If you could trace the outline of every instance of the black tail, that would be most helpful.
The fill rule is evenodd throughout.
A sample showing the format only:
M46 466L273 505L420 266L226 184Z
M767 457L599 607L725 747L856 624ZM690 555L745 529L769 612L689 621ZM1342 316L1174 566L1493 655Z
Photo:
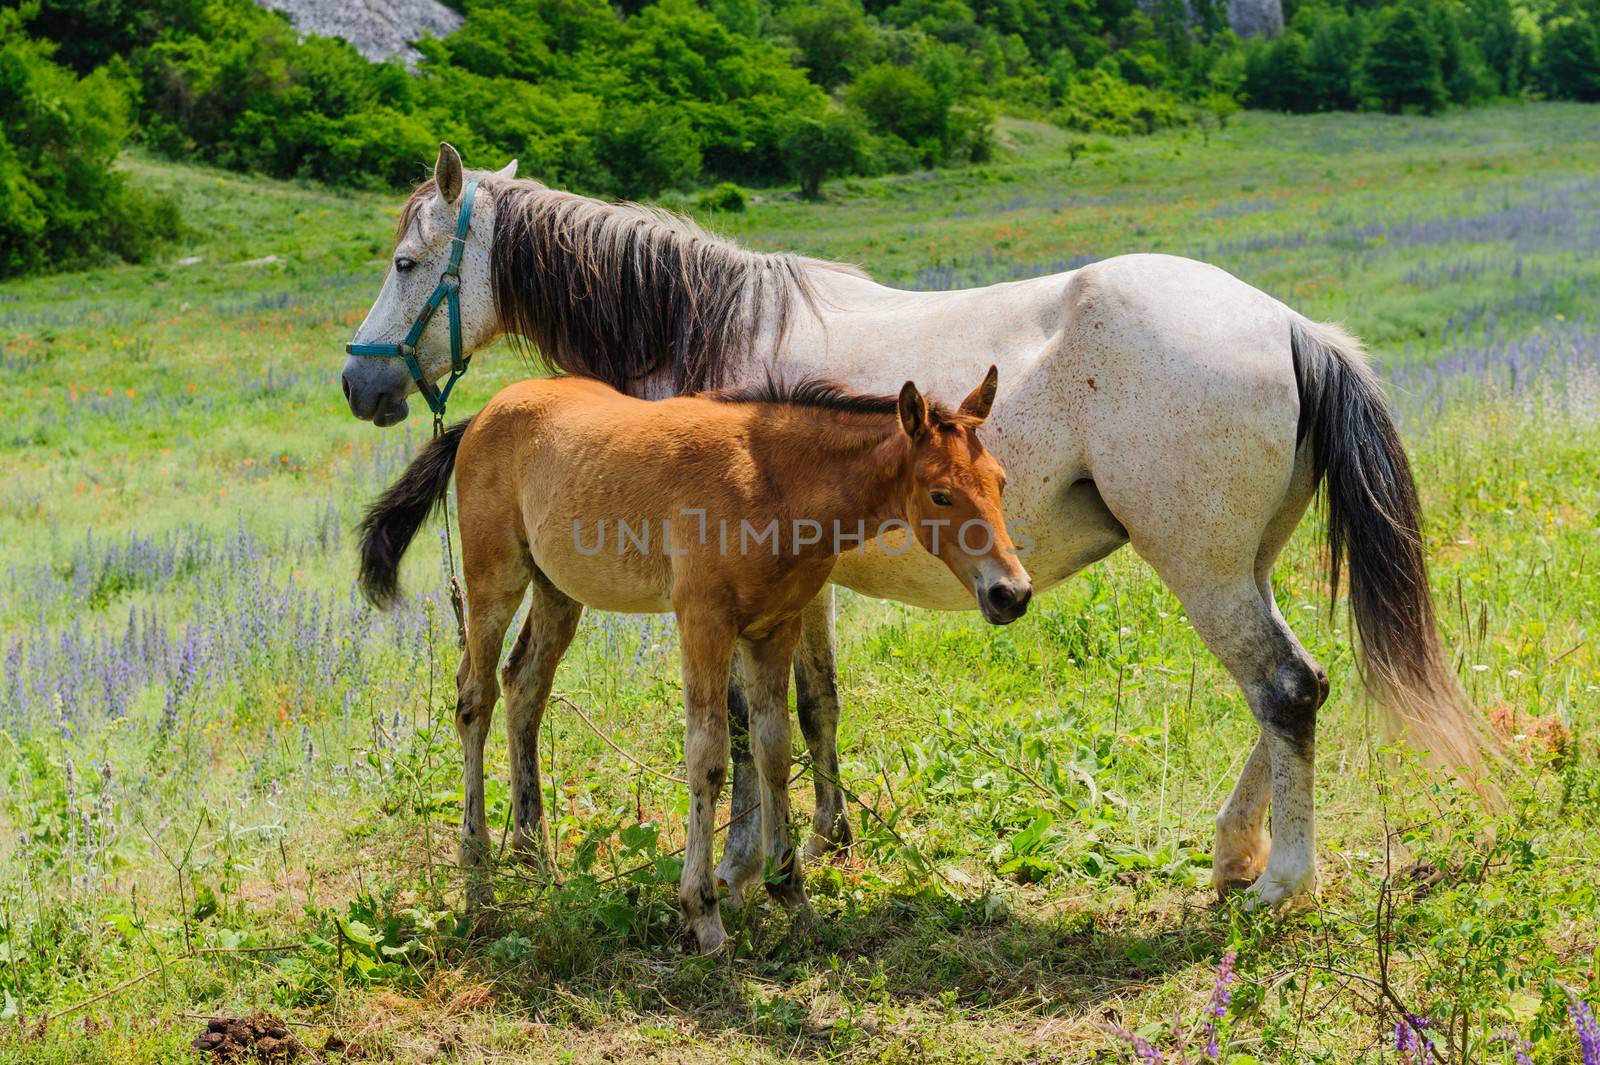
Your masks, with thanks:
M401 561L416 533L431 511L441 506L448 491L460 442L470 423L470 419L450 426L423 448L399 479L370 507L360 526L360 587L366 599L381 610L392 606L398 594L398 572Z
M1462 697L1439 640L1424 553L1420 507L1412 473L1380 383L1368 367L1360 343L1341 329L1295 316L1291 322L1291 347L1300 388L1302 432L1309 436L1317 478L1325 481L1328 550L1333 596L1337 598L1342 567L1348 564L1351 608L1359 637L1364 680L1385 711L1393 731L1402 731L1437 763L1474 774L1480 760L1479 738L1464 709Z

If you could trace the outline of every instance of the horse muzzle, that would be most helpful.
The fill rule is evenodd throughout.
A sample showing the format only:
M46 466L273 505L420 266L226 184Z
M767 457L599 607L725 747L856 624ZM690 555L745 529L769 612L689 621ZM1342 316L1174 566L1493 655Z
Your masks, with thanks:
M409 378L386 372L373 373L369 362L352 359L343 372L341 382L344 395L354 417L364 421L370 421L380 427L388 427L404 421L409 415L409 405L406 398L411 386Z

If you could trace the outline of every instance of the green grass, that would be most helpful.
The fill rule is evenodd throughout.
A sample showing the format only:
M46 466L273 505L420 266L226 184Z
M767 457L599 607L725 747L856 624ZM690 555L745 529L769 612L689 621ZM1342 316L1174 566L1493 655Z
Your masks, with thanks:
M1542 105L1418 118L1240 115L1221 133L1110 141L1073 161L1051 128L1008 122L1002 161L980 168L830 186L823 205L774 198L709 223L752 244L853 260L887 280L1001 281L1085 257L1158 249L1209 258L1316 317L1344 320L1398 376L1445 635L1465 687L1509 738L1505 811L1489 814L1381 748L1359 689L1343 612L1328 610L1314 514L1287 550L1276 580L1283 612L1334 681L1322 718L1318 787L1322 893L1311 911L1276 919L1215 904L1207 888L1211 821L1255 733L1242 699L1146 566L1126 551L1043 598L1011 628L844 595L841 623L843 781L860 799L855 853L807 872L823 926L806 937L775 912L735 921L738 958L718 965L682 953L671 882L685 796L613 753L561 704L545 718L558 882L507 870L495 921L466 926L450 861L459 786L450 689L457 655L429 536L406 569L416 600L395 620L371 617L352 600L352 523L427 432L423 417L383 434L347 416L337 385L343 346L376 290L400 197L347 195L130 157L138 183L181 191L192 236L162 264L46 277L0 287L0 645L0 1004L0 1059L41 1063L186 1061L202 1015L272 1009L317 1047L334 1030L381 1060L1021 1062L1125 1054L1108 1022L1156 1037L1199 1016L1224 951L1240 956L1225 1044L1260 1061L1391 1061L1395 1003L1432 1018L1454 1061L1511 1060L1489 1037L1513 1027L1534 1039L1535 1061L1576 1061L1565 996L1600 997L1595 946L1600 883L1600 549L1600 305L1600 108ZM669 773L681 757L681 707L671 624L590 615L556 686L641 761ZM91 643L133 643L173 665L110 713ZM469 411L528 369L504 347L480 357L456 394ZM491 819L505 817L505 752L491 747Z

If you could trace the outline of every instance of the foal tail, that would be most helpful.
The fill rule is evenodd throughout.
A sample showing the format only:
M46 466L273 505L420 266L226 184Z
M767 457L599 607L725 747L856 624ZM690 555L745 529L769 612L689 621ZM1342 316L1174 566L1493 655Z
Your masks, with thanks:
M1332 597L1337 598L1342 567L1348 564L1351 608L1360 642L1360 662L1365 683L1384 711L1391 734L1403 733L1437 765L1461 771L1476 783L1481 760L1478 729L1472 723L1439 639L1423 547L1420 509L1414 478L1380 384L1368 365L1360 342L1339 327L1291 317L1290 338L1301 403L1300 434L1310 442L1317 480L1324 483Z
M371 506L360 525L360 561L359 584L365 599L382 610L392 606L398 595L398 573L401 560L421 525L431 512L442 505L447 494L461 440L470 423L470 418L450 426L423 448L399 479Z

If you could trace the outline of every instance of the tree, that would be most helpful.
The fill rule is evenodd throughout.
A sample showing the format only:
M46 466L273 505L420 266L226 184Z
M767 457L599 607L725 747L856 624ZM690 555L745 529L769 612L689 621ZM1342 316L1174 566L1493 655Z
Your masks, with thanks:
M830 177L850 172L860 166L866 134L860 116L848 110L832 108L819 117L801 117L794 119L784 132L780 141L781 151L792 173L799 182L802 197L812 200L819 199L822 182Z
M945 121L945 108L933 86L915 70L884 63L874 66L863 72L845 92L847 102L862 112L875 128L892 133L913 145L931 139L942 139Z
M1538 71L1541 87L1552 97L1589 101L1600 100L1600 29L1592 18L1585 17L1566 21L1555 26L1545 36L1539 60Z
M1281 36L1274 44L1267 57L1265 75L1270 95L1264 102L1280 110L1304 113L1316 110L1318 102L1316 86L1312 73L1312 54L1310 45L1304 36L1294 30Z
M809 70L813 81L830 91L849 79L852 73L870 64L875 50L875 39L859 0L816 0L816 2L797 2L783 11L778 23L794 41L800 52L801 63Z
M651 104L624 108L615 113L596 136L596 146L608 163L612 178L610 191L624 198L633 199L658 196L664 189L685 186L700 174L701 152L695 132L681 112L665 106Z
M1364 43L1362 21L1341 10L1335 9L1322 15L1311 35L1310 74L1318 110L1353 110L1359 103L1357 83Z
M1377 29L1369 44L1363 63L1363 77L1368 93L1377 100L1384 110L1394 113L1415 109L1427 114L1435 113L1446 102L1446 89L1442 72L1442 48L1426 16L1411 2L1385 12L1379 19Z

